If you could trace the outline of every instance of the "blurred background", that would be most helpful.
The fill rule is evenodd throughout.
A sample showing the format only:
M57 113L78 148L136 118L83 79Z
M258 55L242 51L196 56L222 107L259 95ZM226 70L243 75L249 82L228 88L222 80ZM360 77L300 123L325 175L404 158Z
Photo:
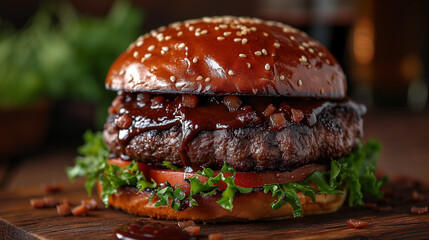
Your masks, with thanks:
M205 16L224 15L250 16L279 21L292 25L304 31L327 47L339 61L348 77L348 92L351 97L366 104L369 110L365 120L365 139L374 138L382 142L383 150L380 161L380 170L387 174L412 176L429 183L429 115L428 96L429 74L429 1L419 0L408 1L390 0L223 0L211 1L191 0L139 1L81 0L62 1L58 0L0 0L0 187L10 187L22 185L22 179L38 174L48 181L52 174L37 173L32 169L44 168L56 171L72 163L76 147L83 143L81 137L86 128L101 130L107 114L107 108L115 94L104 89L104 79L111 63L140 35L157 27L178 21Z

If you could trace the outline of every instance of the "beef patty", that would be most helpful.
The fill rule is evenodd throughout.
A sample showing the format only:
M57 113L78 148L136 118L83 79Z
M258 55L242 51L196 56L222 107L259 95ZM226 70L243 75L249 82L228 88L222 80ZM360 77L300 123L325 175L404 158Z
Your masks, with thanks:
M280 130L274 130L265 122L253 126L230 129L201 130L187 142L185 154L188 161L188 165L209 167L215 169L220 169L224 162L238 171L254 171L291 170L310 163L322 163L348 154L356 147L363 135L363 127L362 113L346 104L333 104L322 109L316 114L317 121L310 125L304 121L296 122L290 121ZM183 124L174 124L166 129L154 129L136 133L125 142L120 140L121 130L115 122L120 111L111 113L105 126L104 137L107 147L114 155L128 158L156 166L162 166L162 161L168 161L177 166L183 166L181 156L182 148Z

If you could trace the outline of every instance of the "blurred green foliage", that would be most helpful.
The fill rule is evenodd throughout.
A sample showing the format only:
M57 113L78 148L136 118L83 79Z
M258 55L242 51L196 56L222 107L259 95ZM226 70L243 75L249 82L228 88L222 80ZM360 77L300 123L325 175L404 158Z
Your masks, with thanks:
M1 30L0 35L0 108L13 108L25 106L44 98L53 99L74 99L92 102L97 105L102 113L98 115L105 116L106 109L112 99L113 92L105 91L104 86L104 80L110 66L113 62L139 35L143 18L143 12L125 1L117 1L106 16L102 18L83 16L77 13L69 3L61 1L60 3L46 2L38 11L26 27L18 31L6 27L4 21L0 21Z

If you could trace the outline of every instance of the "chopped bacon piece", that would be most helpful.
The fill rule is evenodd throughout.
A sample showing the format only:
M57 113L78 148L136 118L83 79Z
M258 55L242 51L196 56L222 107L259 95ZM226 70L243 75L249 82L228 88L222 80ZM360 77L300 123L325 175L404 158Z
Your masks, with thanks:
M87 205L82 204L78 206L77 206L71 210L73 214L73 215L78 216L85 216L89 211L89 209L85 206Z
M392 209L392 207L390 206L386 206L382 207L379 207L377 210L380 212L391 211Z
M415 190L413 190L412 195L413 202L414 201L419 202L423 200L424 200L424 196L422 194Z
M291 108L291 121L295 123L301 122L303 120L304 116L304 115L302 111L298 109Z
M63 203L65 204L61 204L56 206L57 212L60 216L68 216L72 214L70 205L67 203Z
M85 205L86 206L88 210L93 210L97 209L98 205L97 201L96 200L92 198L92 199L87 200L83 200L81 201L81 205Z
M208 236L208 240L223 240L224 238L223 234L219 233L215 233L217 234L211 234Z
M197 106L198 102L199 101L197 96L195 95L182 95L182 103L184 107L193 108L195 108Z
M239 109L240 105L241 107L242 102L239 97L235 96L226 96L223 98L223 102L230 112L234 112Z
M165 100L164 97L160 96L156 96L152 98L152 107L158 107L162 106L162 104L164 101Z
M368 209L373 209L377 208L377 204L375 203L366 203L365 202L364 207Z
M368 224L368 222L363 221L355 219L349 219L347 222L348 225L353 228L357 228L355 229L366 227Z
M195 222L191 220L189 220L187 221L179 222L177 223L178 227L184 229L190 226L196 226Z
M197 236L199 233L201 229L200 226L189 226L183 229L185 230L185 231L189 233L189 234L193 236Z
M30 199L30 203L33 208L43 208L45 207L45 203L43 199Z
M286 126L287 122L285 118L284 113L277 113L270 116L271 129L272 128L274 130L280 130L284 128Z
M46 207L54 207L59 204L57 200L58 199L53 198L55 197L48 196L46 197L44 197L43 200L45 204Z
M275 112L276 108L273 104L269 104L265 110L264 110L263 114L265 117L269 117L270 116Z
M114 122L117 127L121 129L125 129L130 127L132 123L132 119L129 115L125 114L121 114L123 115L117 115L115 118Z
M45 184L41 186L44 191L48 193L57 192L61 190L62 189L61 185L55 182L49 184Z
M428 208L427 206L425 207L420 207L422 208L413 206L411 208L411 213L416 214L424 214L428 212Z

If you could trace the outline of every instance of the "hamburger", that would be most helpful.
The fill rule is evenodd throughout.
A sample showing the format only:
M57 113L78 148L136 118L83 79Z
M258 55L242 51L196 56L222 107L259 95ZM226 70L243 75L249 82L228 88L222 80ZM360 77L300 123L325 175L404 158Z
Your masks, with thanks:
M82 155L76 159L76 165L68 170L69 177L86 176L88 193L96 185L105 204L133 214L163 219L210 221L232 221L287 218L338 211L348 195L348 205L361 205L364 192L380 197L379 188L384 182L375 178L376 159L381 146L376 142L362 143L365 107L346 96L346 78L340 65L326 48L303 32L282 23L251 18L225 16L210 17L171 24L141 36L115 61L108 72L105 84L107 89L118 92L108 110L109 114L102 134L85 133L86 144L79 149Z

